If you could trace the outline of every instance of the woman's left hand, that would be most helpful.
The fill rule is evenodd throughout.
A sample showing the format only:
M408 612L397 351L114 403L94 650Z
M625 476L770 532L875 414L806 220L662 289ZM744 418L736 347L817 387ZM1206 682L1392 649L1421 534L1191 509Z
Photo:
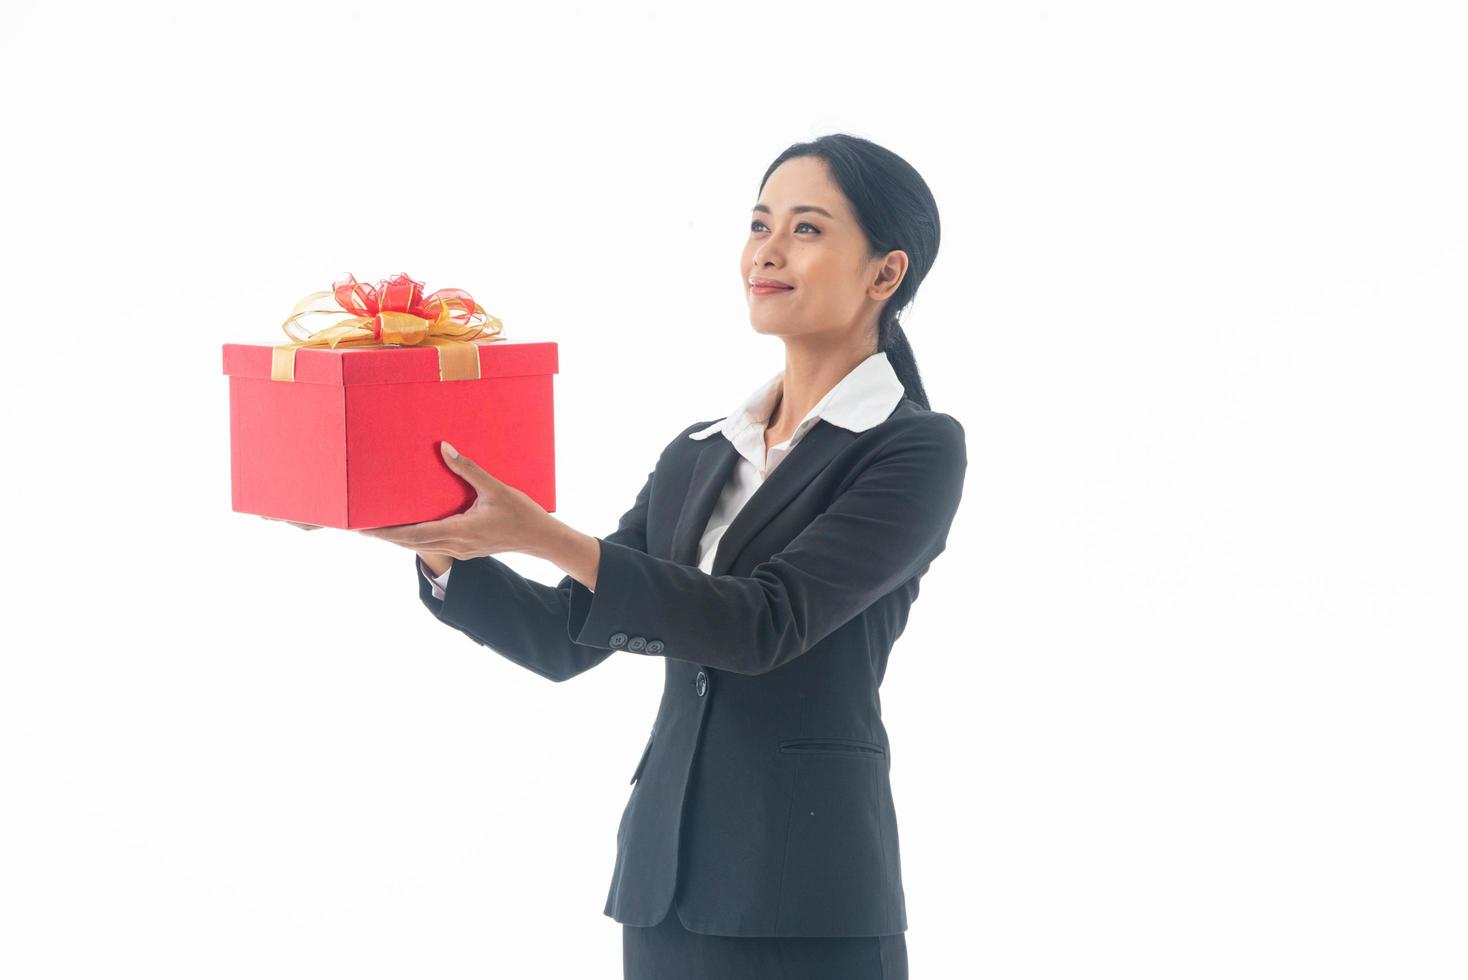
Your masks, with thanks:
M456 453L447 442L441 444L441 453L451 469L474 487L478 495L474 504L466 511L437 521L357 530L361 534L386 540L417 552L436 552L464 560L511 551L529 551L545 532L550 515L525 493L496 479L467 457Z

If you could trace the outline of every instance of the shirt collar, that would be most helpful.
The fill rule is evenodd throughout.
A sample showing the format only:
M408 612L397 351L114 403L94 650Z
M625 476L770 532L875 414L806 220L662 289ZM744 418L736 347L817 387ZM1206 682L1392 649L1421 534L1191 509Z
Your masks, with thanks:
M861 432L886 419L905 395L905 388L892 367L885 351L878 351L859 363L807 412L793 433L792 443L821 419L855 432ZM689 434L690 438L701 439L722 431L732 443L750 425L765 426L781 388L783 370L758 387L728 416Z

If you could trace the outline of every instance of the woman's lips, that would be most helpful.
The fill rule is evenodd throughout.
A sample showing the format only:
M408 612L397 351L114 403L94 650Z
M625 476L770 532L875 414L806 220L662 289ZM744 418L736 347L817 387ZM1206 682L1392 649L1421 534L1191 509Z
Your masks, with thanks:
M769 286L756 285L751 287L751 291L756 295L763 295L777 293L783 293L793 291L793 287Z

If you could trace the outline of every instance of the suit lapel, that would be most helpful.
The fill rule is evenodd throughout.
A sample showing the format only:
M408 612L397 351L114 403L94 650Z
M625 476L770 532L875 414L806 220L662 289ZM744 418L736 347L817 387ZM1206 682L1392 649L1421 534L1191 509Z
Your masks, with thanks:
M854 433L820 419L802 438L742 507L722 536L712 566L712 575L724 574L746 544L776 516L844 448L856 437ZM718 435L709 438L696 459L673 538L673 559L687 565L697 565L699 544L713 510L734 469L741 457L727 437Z
M696 565L698 544L717 500L739 457L731 442L721 434L715 434L702 442L693 467L688 488L685 493L673 536L671 559L686 565Z

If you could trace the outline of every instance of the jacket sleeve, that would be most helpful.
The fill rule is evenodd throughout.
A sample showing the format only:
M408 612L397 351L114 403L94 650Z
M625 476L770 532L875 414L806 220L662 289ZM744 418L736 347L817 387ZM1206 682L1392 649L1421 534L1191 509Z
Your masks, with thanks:
M418 556L413 554L420 598L434 616L507 659L553 681L564 681L597 665L610 656L611 648L594 648L571 641L566 628L572 584L580 585L569 574L554 588L527 578L492 556L453 561L444 600L433 598L433 584L418 570ZM642 554L646 549L647 508L654 475L650 473L631 507L622 515L614 532L598 540L615 542L617 546Z
M752 569L748 576L710 575L698 568L651 556L611 535L602 539L595 591L572 579L567 633L578 643L604 652L618 633L662 641L656 655L749 675L771 671L796 658L886 594L922 572L942 552L962 494L966 468L965 431L953 416L932 412L852 475L845 489L781 551Z

